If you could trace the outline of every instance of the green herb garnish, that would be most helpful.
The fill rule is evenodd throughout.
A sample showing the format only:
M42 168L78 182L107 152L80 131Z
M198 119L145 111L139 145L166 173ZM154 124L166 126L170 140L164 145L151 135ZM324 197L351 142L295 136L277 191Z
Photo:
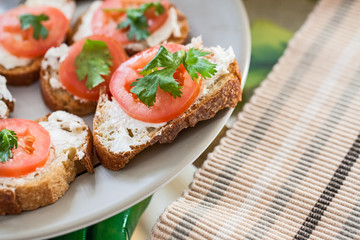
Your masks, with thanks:
M192 80L197 80L200 74L205 79L213 75L217 72L215 68L216 64L211 63L203 57L211 53L209 52L205 52L198 49L190 48L188 52L183 49L183 50L173 53L169 51L163 46L161 46L155 57L144 67L140 74L144 76L131 83L131 86L135 86L130 91L138 96L141 102L142 102L148 106L152 106L154 104L158 87L164 91L170 93L174 98L182 96L181 87L178 82L174 79L173 74L182 63Z
M127 35L129 40L133 40L134 38L138 41L146 39L150 34L148 30L148 25L146 16L143 14L155 6L155 14L157 15L164 14L165 10L164 6L159 2L144 3L137 8L131 9L115 8L103 9L103 11L108 12L125 12L127 16L125 20L117 25L117 29L129 28Z
M18 139L15 132L7 129L4 129L0 131L0 162L3 163L7 162L11 158L13 157L13 153L11 151L14 147L17 148L18 146Z
M49 20L49 18L48 16L44 14L36 15L26 14L24 14L19 16L20 21L21 25L21 29L25 30L30 28L32 26L34 31L33 34L33 38L37 40L39 40L40 34L43 39L46 39L49 33L48 29L47 29L43 26L41 22Z
M105 81L102 76L107 76L111 73L110 68L113 64L111 55L107 45L104 41L98 41L94 40L86 39L82 50L80 54L76 57L75 61L76 73L79 80L80 81L84 80L87 77L86 85L90 90Z

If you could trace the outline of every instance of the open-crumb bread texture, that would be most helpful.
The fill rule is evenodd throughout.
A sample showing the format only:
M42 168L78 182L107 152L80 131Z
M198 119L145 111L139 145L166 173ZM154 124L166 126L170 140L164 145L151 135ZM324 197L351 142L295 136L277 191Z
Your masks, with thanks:
M93 173L93 160L92 137L89 127L82 119L66 112L61 112L62 117L71 115L72 122L63 121L59 116L55 121L59 123L57 125L54 121L51 128L58 133L64 134L64 137L71 138L70 134L82 134L83 139L77 149L63 143L61 139L55 139L51 136L52 144L48 161L45 166L27 175L17 178L0 178L0 215L13 214L19 214L25 210L33 210L43 206L46 206L55 202L67 191L71 182L75 179L77 172L85 166L88 172ZM45 123L49 123L49 119L53 113L45 117L37 120L40 124Z
M99 159L102 165L112 170L118 170L122 168L137 154L146 148L158 142L161 143L171 143L182 129L195 126L197 122L209 119L215 116L218 111L224 108L231 107L235 107L241 99L241 76L236 59L228 68L229 73L218 78L215 82L210 92L202 96L192 104L188 110L178 117L168 122L163 126L148 133L151 137L145 144L129 146L131 150L117 153L112 152L106 145L104 138L104 136L108 136L112 133L106 133L99 130L99 128L106 120L104 116L109 116L109 110L105 106L108 101L111 101L106 93L101 95L97 108L93 124L94 130L93 134L94 140L94 146Z
M174 6L172 5L176 10L177 14L178 26L179 24L180 30L180 36L176 37L172 35L165 41L168 42L180 44L183 44L187 38L189 33L189 25L186 16ZM85 14L85 12L76 22L74 26L70 32L68 36L68 44L70 45L74 43L73 35L74 36L75 35L83 21L82 20L82 19ZM138 50L139 49L135 50L130 46L126 46L125 44L124 48L129 56L131 56L139 52L148 48L150 47L148 46L144 46L144 49Z
M41 69L40 77L41 91L45 103L52 111L63 110L75 114L79 116L83 116L94 113L96 109L97 101L85 100L77 98L71 93L64 88L53 88L50 83L50 79L54 72L58 72L58 69L52 69L50 65L45 69Z

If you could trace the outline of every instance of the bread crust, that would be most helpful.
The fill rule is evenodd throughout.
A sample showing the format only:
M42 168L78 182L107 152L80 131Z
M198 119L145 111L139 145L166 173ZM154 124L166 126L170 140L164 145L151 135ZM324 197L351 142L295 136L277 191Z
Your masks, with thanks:
M9 111L12 112L14 111L14 106L15 104L14 99L12 100L11 101L3 98L4 99L0 99L7 105Z
M69 92L65 89L61 88L54 89L50 84L49 80L51 75L49 71L57 71L57 69L52 69L51 70L49 66L47 69L41 69L40 78L41 92L45 103L52 111L63 110L75 114L79 116L83 116L94 113L96 109L97 101L75 99L74 95Z
M189 33L189 25L186 16L179 10L173 5L171 6L175 8L177 13L178 23L180 27L180 31L181 35L178 37L173 36L175 35L171 35L166 41L172 43L183 44L187 38ZM70 45L74 43L73 36L75 35L79 28L82 23L82 19L85 14L85 12L76 22L73 28L69 33L68 38L68 44ZM123 46L128 55L131 56L139 52L135 50L130 47L125 45L126 46ZM141 50L144 50L149 47L145 47L147 48Z
M197 122L209 119L215 116L217 112L224 108L231 107L235 107L240 100L241 102L241 75L236 60L228 67L229 73L219 78L215 86L217 90L208 95L204 96L200 101L193 103L187 111L178 117L170 121L153 134L152 138L146 144L134 146L130 146L132 150L127 152L115 153L112 152L103 145L96 134L97 127L102 121L99 116L101 116L102 107L106 101L109 101L107 94L102 94L99 100L97 110L101 113L95 115L93 128L94 128L93 136L94 140L94 146L99 159L103 166L112 170L119 170L125 166L134 156L148 147L158 142L162 144L165 143L171 143L180 131L186 128L195 126Z
M79 162L79 157L75 155L62 162L59 164L53 164L54 160L47 167L49 168L44 174L36 176L30 179L26 179L23 184L18 184L15 186L8 186L0 185L0 215L13 214L19 214L25 210L33 210L56 202L68 189L71 182L75 179L78 169L76 162ZM94 171L92 163L93 161L92 136L89 128L87 126L87 135L85 143L82 145L81 149L85 155L81 161L85 166L88 172L93 173ZM38 122L47 121L48 115L42 118L37 120ZM54 158L54 150L52 147L50 158Z
M25 66L21 66L11 69L6 69L4 66L0 65L0 75L3 75L7 80L7 84L9 85L20 86L24 86L29 85L33 83L39 79L39 74L41 65L42 57L36 57L29 65Z

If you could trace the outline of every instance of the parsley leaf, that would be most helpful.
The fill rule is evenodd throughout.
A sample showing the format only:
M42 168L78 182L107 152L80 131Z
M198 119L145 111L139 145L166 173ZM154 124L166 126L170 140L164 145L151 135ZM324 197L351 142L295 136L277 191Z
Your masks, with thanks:
M181 91L182 87L178 83L173 76L178 67L182 64L193 80L198 80L198 73L206 79L206 78L210 77L216 73L216 64L211 63L203 57L209 54L209 52L205 52L198 49L191 48L187 53L184 49L178 52L172 53L163 46L161 46L155 57L143 68L140 74L144 76L131 83L133 87L130 91L138 96L141 102L142 102L148 106L153 106L156 100L156 93L158 88L162 89L162 90L171 94L174 98L181 97L182 92Z
M17 141L18 139L15 132L7 129L4 129L0 131L0 162L3 163L7 162L11 157L12 159L13 155L11 151L14 147L16 148L18 147L18 143Z
M33 38L37 40L39 40L40 34L43 39L46 39L49 33L48 29L47 29L43 26L41 22L49 20L49 18L48 16L44 14L36 15L26 14L24 14L19 16L20 21L21 25L21 28L24 30L28 29L32 26L34 31L33 32Z
M216 71L215 66L216 68L216 64L211 63L207 60L203 58L205 56L211 53L209 52L205 52L201 51L198 49L190 48L188 52L187 53L186 58L183 65L193 80L198 79L198 75L197 72L205 78L205 79L212 76L213 75L215 75Z
M127 35L129 40L133 40L134 38L138 41L146 39L150 34L147 28L149 27L148 25L146 16L143 14L155 6L155 11L154 11L156 15L160 15L164 13L165 9L163 5L159 2L155 2L145 3L141 5L137 8L124 9L120 8L119 9L113 8L107 9L103 9L103 11L108 12L116 11L119 12L126 12L127 18L122 22L117 25L117 29L129 28Z
M102 76L107 76L111 73L110 68L113 64L111 60L113 59L108 48L106 43L103 41L101 41L86 39L82 50L80 54L76 57L75 61L76 73L79 80L80 81L84 80L87 77L86 85L90 90L105 81Z

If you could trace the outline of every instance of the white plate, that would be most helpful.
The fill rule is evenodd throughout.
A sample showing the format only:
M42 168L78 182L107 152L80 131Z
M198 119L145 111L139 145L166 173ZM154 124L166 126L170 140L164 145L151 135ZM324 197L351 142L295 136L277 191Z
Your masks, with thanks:
M101 166L96 168L95 174L84 174L80 176L72 183L68 192L54 204L34 211L25 212L17 216L0 216L0 239L19 239L48 238L63 234L91 225L114 215L133 205L147 197L174 178L185 166L193 162L207 147L220 131L230 116L233 109L228 109L220 112L211 120L199 123L196 127L182 131L172 144L157 145L150 148L134 158L126 168L118 172L107 170ZM224 47L232 46L234 50L242 72L244 85L249 66L250 54L250 34L248 20L244 6L240 0L219 1L215 0L176 0L175 5L184 12L189 21L191 29L191 36L202 35L206 46L220 45ZM16 98L16 107L12 117L36 119L50 112L43 103L40 92L38 82L29 87L11 87L10 89ZM79 11L85 9L82 1ZM85 119L91 123L91 117Z

